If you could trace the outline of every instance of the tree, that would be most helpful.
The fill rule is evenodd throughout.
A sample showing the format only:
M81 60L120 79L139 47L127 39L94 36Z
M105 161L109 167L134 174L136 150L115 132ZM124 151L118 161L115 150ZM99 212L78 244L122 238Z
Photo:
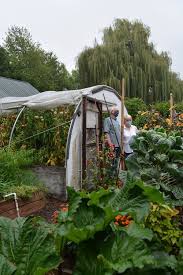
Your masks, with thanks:
M47 52L42 49L39 43L34 42L31 35L26 28L16 27L18 26L14 26L9 29L6 37L4 41L4 47L8 55L10 61L11 67L11 71L8 76L10 77L21 80L27 81L37 88L39 91L52 90L62 90L65 88L69 88L69 78L70 76L64 64L59 62L55 54L51 52Z
M8 75L8 74L10 70L9 58L7 53L5 49L4 48L0 46L0 76L4 76Z
M87 48L78 56L77 65L79 71L79 75L82 87L90 86L98 84L104 84L112 86L119 91L120 87L119 81L123 76L126 81L126 97L139 97L149 103L152 101L168 100L170 91L173 90L177 100L183 99L183 89L182 80L170 72L171 60L167 53L165 52L158 54L153 44L149 42L150 34L150 28L146 26L141 22L137 21L132 22L118 19L114 21L114 25L104 29L103 34L102 42L99 46L96 42L93 48Z

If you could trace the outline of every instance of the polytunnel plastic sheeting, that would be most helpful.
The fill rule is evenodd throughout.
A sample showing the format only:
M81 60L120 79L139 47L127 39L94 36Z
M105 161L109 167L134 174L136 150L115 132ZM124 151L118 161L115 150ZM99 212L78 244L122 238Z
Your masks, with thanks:
M20 108L24 106L25 106L32 109L50 109L64 105L70 105L77 104L82 96L82 95L86 95L90 93L88 88L83 90L67 91L62 91L58 92L54 91L49 91L43 92L39 94L27 97L7 97L0 99L0 109L1 113L3 113L9 110L12 110Z
M0 99L0 113L5 113L7 112L16 110L24 106L25 106L32 109L50 109L64 105L75 105L78 103L82 96L89 96L103 89L109 90L109 91L117 93L115 90L110 87L103 85L100 85L92 87L86 88L79 90L55 91L47 91L40 93L36 95L25 97L7 97Z

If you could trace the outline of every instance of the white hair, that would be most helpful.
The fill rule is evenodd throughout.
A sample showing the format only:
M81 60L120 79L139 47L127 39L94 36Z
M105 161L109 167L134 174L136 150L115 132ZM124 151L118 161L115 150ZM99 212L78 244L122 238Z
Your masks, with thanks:
M127 114L124 118L124 120L128 120L132 119L132 116L128 114L128 116Z
M118 107L114 105L110 108L110 113L111 113L117 110L118 111L119 111Z

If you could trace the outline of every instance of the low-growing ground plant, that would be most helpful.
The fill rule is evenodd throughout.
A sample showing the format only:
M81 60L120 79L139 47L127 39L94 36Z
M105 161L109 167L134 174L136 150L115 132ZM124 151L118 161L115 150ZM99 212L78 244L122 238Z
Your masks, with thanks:
M30 167L33 163L34 155L33 151L27 150L17 150L15 151L7 149L8 150L2 149L0 151L0 197L3 198L3 196L9 193L17 193L17 197L31 197L34 192L42 190L46 190L41 183L34 174L30 171Z

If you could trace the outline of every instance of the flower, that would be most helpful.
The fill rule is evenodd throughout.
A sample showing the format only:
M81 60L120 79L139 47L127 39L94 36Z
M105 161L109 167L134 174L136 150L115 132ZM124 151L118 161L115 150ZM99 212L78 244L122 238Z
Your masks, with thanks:
M116 221L119 221L121 219L122 215L117 215L115 218Z
M66 212L68 211L68 207L61 207L61 211Z
M171 119L167 118L165 119L167 120L165 120L168 125L171 126L172 124Z
M146 123L143 127L143 129L148 129L148 125Z
M127 226L131 223L132 219L131 216L127 215L129 216L125 215L119 215L121 214L117 215L115 218L115 220L114 224L122 226Z
M53 223L58 223L58 218L59 212L57 210L53 212L52 217Z
M114 159L115 156L113 152L109 152L108 155L108 156L110 159Z

